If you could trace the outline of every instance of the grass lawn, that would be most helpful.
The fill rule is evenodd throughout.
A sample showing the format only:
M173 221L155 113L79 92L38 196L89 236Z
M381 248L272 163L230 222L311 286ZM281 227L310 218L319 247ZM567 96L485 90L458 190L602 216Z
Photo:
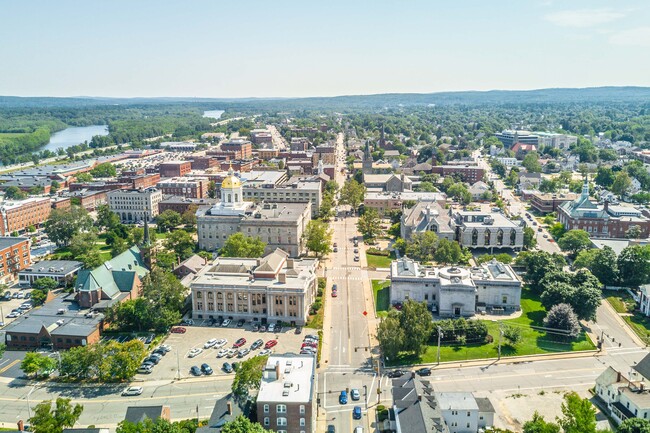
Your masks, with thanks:
M374 268L386 268L390 267L390 263L392 262L393 258L390 256L373 255L373 254L366 253L367 262L369 267Z
M545 331L535 328L543 326L543 319L546 313L538 297L525 288L522 292L521 306L523 314L517 318L502 321L504 325L510 325L522 329L522 340L513 347L502 341L501 352L502 357L540 354L558 352L591 350L595 348L584 332L574 341L565 341L551 335L547 335ZM486 358L493 358L498 357L499 323L490 321L486 322L489 333L493 339L493 343L487 343L460 345L446 345L441 347L441 362L450 361L457 361ZM411 355L398 358L396 364L432 363L437 362L437 347L435 343L429 346L419 358Z
M627 314L621 316L623 319L646 345L650 344L650 319L636 311L636 303L629 293L626 291L603 290L603 295L605 298L615 310L618 314Z
M388 311L390 308L390 281L386 280L372 280L372 286L374 295L375 305L376 312L379 317L383 317L387 316Z
M626 313L633 312L636 306L636 302L634 300L627 291L603 290L603 295L617 313Z

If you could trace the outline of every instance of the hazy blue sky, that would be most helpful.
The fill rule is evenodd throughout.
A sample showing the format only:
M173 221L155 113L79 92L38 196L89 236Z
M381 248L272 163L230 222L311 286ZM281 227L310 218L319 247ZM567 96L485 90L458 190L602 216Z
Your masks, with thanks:
M0 0L0 95L95 96L195 96L200 97L303 96L458 90L519 89L619 85L650 86L650 1L646 0L502 0L403 0L399 1L279 0L250 1L192 0L55 0Z

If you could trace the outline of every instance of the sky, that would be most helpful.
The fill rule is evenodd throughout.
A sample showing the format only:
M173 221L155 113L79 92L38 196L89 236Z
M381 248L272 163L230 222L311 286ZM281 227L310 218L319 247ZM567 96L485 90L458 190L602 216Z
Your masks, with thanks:
M610 86L650 86L650 1L646 0L330 0L173 0L0 0L0 95L35 96L181 97L291 97L475 90Z

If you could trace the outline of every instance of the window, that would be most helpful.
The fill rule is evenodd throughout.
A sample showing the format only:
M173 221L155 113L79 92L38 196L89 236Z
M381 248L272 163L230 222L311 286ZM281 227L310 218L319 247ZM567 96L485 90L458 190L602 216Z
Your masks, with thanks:
M270 424L270 419L269 417L265 417L264 420L264 424L265 426L269 426Z
M276 405L276 413L285 413L287 412L287 408L286 405L281 404L277 404L279 405Z
M303 427L305 426L305 418L300 418L300 426Z
M470 424L469 421L466 425L467 428L470 428Z
M267 404L266 403L263 407L264 413L269 413L269 405Z
M278 417L277 420L277 426L287 426L287 418L285 417Z
M508 299L507 295L503 295L502 298L502 302L503 304L507 304L508 300L506 299Z
M467 417L470 417L470 413L468 410L467 415Z
M301 405L300 404L299 411L301 415L305 414L305 405Z

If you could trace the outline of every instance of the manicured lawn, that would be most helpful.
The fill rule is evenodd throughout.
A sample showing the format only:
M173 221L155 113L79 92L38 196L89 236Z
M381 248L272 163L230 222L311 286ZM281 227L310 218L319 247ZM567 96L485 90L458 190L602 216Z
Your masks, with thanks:
M372 254L366 253L367 262L369 267L374 268L388 268L393 259L389 256L374 255Z
M543 319L546 313L538 297L525 289L522 292L521 306L523 314L516 319L502 320L503 324L517 327L522 330L522 340L513 347L502 340L501 353L502 357L540 354L558 352L591 350L595 348L593 344L583 332L576 340L567 341L552 335L548 335L545 331L537 328L543 326ZM487 358L494 358L498 356L499 327L498 322L486 322L490 336L494 339L492 343L471 344L463 345L445 345L441 347L441 362L450 361L458 361ZM432 363L437 362L437 348L434 337L432 343L418 359L411 355L398 358L396 364Z
M372 286L374 295L375 305L376 312L379 317L385 317L387 313L390 308L390 281L386 280L372 280Z
M627 291L603 290L603 295L617 313L625 313L632 312L636 306L636 302L634 300Z
M636 303L629 293L626 291L620 291L604 290L603 295L610 304L623 319L646 345L650 344L650 319L636 311Z

